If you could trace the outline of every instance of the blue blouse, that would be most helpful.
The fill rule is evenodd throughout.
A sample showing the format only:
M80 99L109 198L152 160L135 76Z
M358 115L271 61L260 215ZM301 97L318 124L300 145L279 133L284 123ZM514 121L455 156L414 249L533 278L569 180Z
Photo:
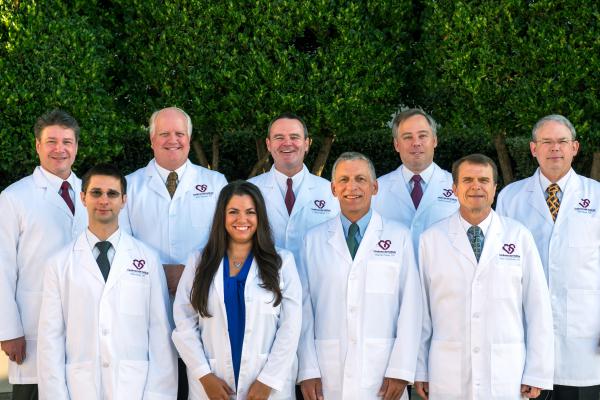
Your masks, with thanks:
M227 254L224 255L223 264L224 300L227 317L229 338L232 354L232 361L234 370L236 385L237 386L240 368L245 326L245 300L244 291L246 280L253 258L252 252L250 252L241 269L236 276L230 276L229 261Z

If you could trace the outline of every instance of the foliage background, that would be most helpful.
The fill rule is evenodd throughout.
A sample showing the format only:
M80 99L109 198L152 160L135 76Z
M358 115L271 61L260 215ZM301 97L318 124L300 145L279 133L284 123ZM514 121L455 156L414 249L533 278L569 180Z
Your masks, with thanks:
M82 138L75 170L80 174L96 162L111 160L128 173L146 164L151 156L145 124L152 110L173 104L183 108L191 115L194 127L192 160L222 171L229 179L246 178L255 167L263 170L270 165L257 163L264 153L264 136L269 119L283 111L293 111L305 117L314 141L306 161L310 168L328 178L334 158L345 150L358 150L372 157L379 175L398 167L399 160L392 147L388 124L396 110L406 106L421 106L441 123L436 160L445 169L459 156L480 151L498 160L503 154L496 141L506 143L508 178L529 176L535 167L527 146L531 127L543 114L562 113L574 122L583 147L574 164L577 171L587 176L600 167L600 105L598 97L600 62L600 6L596 0L485 1L409 0L346 1L326 0L303 1L115 0L0 0L0 189L31 172L37 163L32 126L39 114L58 106L75 115L82 127ZM592 164L596 152L598 164Z

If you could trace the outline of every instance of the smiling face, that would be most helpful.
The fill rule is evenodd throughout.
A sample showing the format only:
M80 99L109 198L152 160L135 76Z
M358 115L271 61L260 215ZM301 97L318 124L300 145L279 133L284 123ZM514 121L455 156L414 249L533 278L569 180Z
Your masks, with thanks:
M401 122L398 126L396 136L394 139L394 148L399 154L403 164L413 173L418 174L424 170L433 162L434 150L437 145L437 138L433 134L432 130L426 118L421 115L414 115Z
M126 199L126 195L122 194L122 189L120 180L115 177L103 175L92 175L86 190L87 191L81 193L81 199L84 205L87 209L90 228L94 232L93 228L100 225L114 227L115 231L118 226L118 217L120 210L124 207Z
M247 195L233 195L227 204L225 210L225 228L232 242L238 244L246 244L252 241L252 239L257 229L258 219L255 204L251 196Z
M376 194L378 189L378 185L371 175L368 163L364 160L346 160L338 163L336 167L335 172L331 185L333 194L338 198L342 214L352 222L356 222L369 211L371 203L372 196Z
M41 132L40 138L36 140L36 148L40 161L41 166L46 170L64 180L68 178L71 172L71 168L77 155L78 145L73 129L64 127L57 125L46 126Z
M464 219L473 225L478 224L485 219L491 210L491 206L494 200L497 185L494 181L493 168L489 165L472 163L467 161L461 164L458 168L457 182L453 186L453 190L460 203L460 212Z
M281 118L272 123L269 136L266 140L267 148L273 158L275 168L282 173L288 176L292 176L301 171L303 167L303 160L309 148L309 139L304 134L304 128L300 121L295 119Z
M176 109L165 109L160 112L156 118L154 127L154 131L151 135L151 146L154 152L154 156L158 165L170 171L173 171L182 166L188 158L190 147L190 138L187 133L187 121L184 115Z
M541 126L537 131L535 141L530 142L530 149L532 154L537 160L541 171L550 181L555 183L560 179L567 174L571 167L572 162L579 149L579 143L572 138L571 131L564 125L556 121L548 121Z

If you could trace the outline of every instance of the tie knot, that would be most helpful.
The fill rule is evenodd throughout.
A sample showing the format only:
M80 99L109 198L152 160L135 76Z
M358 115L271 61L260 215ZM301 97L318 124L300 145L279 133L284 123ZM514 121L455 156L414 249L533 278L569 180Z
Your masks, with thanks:
M177 183L178 177L178 176L177 172L173 171L172 171L168 174L167 178L167 182L173 182Z
M348 237L354 237L357 233L359 231L359 227L356 223L352 223L349 228L348 233Z
M471 237L478 237L482 236L482 229L478 226L470 226L472 227L468 228L467 234Z
M102 254L107 254L112 245L111 244L109 241L100 241L96 243L96 246L99 250L101 255Z
M61 188L62 191L68 191L70 189L70 185L68 181L63 181L60 188Z
M412 176L411 181L416 184L420 183L422 180L421 176L417 174Z
M560 190L559 185L555 183L551 183L546 190L549 195L553 195L557 194Z
M288 177L286 181L287 187L288 189L292 189L293 181L291 177Z

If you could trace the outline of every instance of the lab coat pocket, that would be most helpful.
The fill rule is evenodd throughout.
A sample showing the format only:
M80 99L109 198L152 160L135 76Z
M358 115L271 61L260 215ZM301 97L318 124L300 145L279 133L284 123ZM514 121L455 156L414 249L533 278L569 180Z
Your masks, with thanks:
M508 344L491 344L491 386L493 396L500 396L508 398L519 398L521 381L525 362L525 350L524 343L512 343Z
M389 357L391 353L394 342L394 339L365 339L365 345L363 355L363 367L361 385L364 388L375 388L373 392L374 394L380 388L389 362Z
M66 365L66 380L70 398L74 400L83 400L95 397L97 391L95 379L95 371L94 362L88 362L72 363Z
M329 392L339 392L341 389L341 383L342 379L341 374L340 349L339 340L334 339L332 340L315 340L315 346L322 379L323 388Z
M122 400L142 399L144 394L148 371L148 361L128 360L123 360L119 362L118 375L118 384L117 389L118 395L115 399Z
M598 248L597 244L600 240L600 230L597 229L598 223L600 216L584 215L579 215L575 214L570 216L568 220L568 239L569 247L574 247L578 248L585 247L591 247L593 250ZM583 249L578 249L574 251L579 251Z
M124 314L135 316L145 316L149 301L149 283L135 282L125 280L121 282L120 293L120 303L119 301L120 311Z
M493 297L496 299L519 299L522 291L522 271L520 263L500 263L492 267L493 281Z
M567 292L567 337L600 337L600 315L597 311L600 306L600 290L569 289Z
M366 293L385 294L394 294L398 286L399 264L385 261L370 261L367 263L366 278Z
M463 343L459 342L450 341L432 340L429 355L429 387L432 394L439 395L442 399L445 396L462 396L462 373L463 361L462 353Z

